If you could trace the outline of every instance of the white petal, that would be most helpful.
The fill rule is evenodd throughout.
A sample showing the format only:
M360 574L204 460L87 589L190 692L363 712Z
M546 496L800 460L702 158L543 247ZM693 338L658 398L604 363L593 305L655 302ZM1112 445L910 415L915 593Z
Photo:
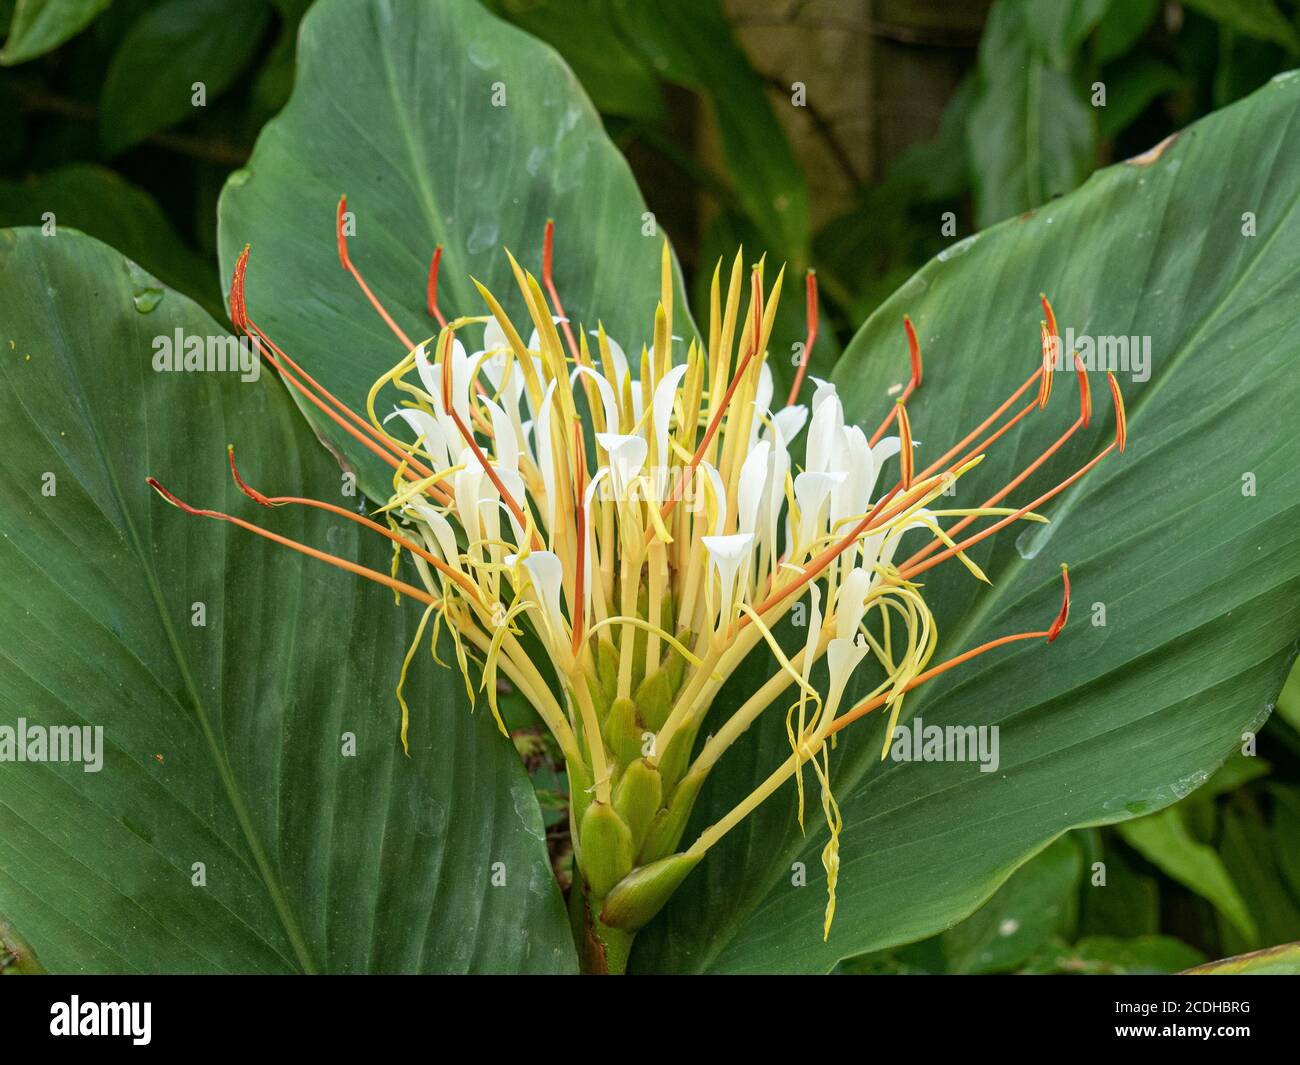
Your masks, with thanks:
M543 398L540 411L536 417L534 428L535 449L546 495L544 516L548 531L554 528L556 498L556 479L551 436L551 401L557 382L553 379L549 384Z
M512 472L518 469L520 451L513 424L506 411L490 398L483 397L482 401L489 410L494 434L496 463L501 467Z
M718 570L722 591L720 607L722 620L728 620L734 602L736 577L742 564L747 561L752 548L753 535L745 533L720 536L704 536L700 539Z
M671 368L655 388L653 404L653 417L656 447L656 462L664 467L671 465L668 449L668 441L670 420L677 388L688 367L685 363Z
M856 634L865 614L865 600L870 588L872 576L866 569L854 568L845 577L839 588L835 608L836 632L840 637L851 638Z
M592 368L585 366L579 366L571 373L570 382L571 389L578 376L585 375L594 380L601 399L605 421L606 431L616 433L619 427L619 410L615 392L612 386L604 376Z
M833 706L838 702L851 675L868 652L869 646L863 637L859 636L855 639L840 637L830 640L827 649L827 660L830 677L830 682L826 701L828 706Z
M630 484L639 474L644 464L648 451L648 445L644 437L636 435L624 435L612 433L595 434L597 441L608 453L614 493L617 500L624 500L628 498Z
M825 523L822 515L833 487L843 481L845 474L839 473L804 472L795 477L794 488L795 499L800 511L800 520L798 542L801 546L807 546L820 532Z
M756 532L760 509L766 491L769 487L772 470L772 445L767 441L761 441L751 451L742 465L738 480L737 499L737 512L738 528L743 532Z
M429 526L437 543L442 560L455 569L460 570L459 554L454 531L450 523L443 514L427 504L414 503L409 505L408 509L414 512L423 522Z
M765 431L765 435L771 439L774 429L779 434L782 442L787 445L794 439L803 428L809 418L809 412L807 407L802 404L785 407L774 413L772 417L773 427Z
M533 551L522 560L532 583L535 597L541 610L544 623L549 631L554 642L563 640L564 621L561 609L561 590L563 575L563 566L557 555L549 551ZM513 566L518 556L511 554L504 559L506 565Z
M719 472L713 465L707 462L701 462L699 468L703 469L712 490L712 496L717 510L717 514L714 524L714 535L720 536L724 531L726 526L728 505L726 489Z
M831 515L833 521L867 512L871 492L876 480L876 465L865 434L857 425L848 425L843 430L845 482L833 491Z
M489 318L484 327L483 344L483 350L490 351L501 349L509 349L509 344L504 330L494 316Z
M842 405L833 391L819 401L815 399L808 432L806 452L806 469L810 472L823 472L832 468L832 462L842 443L842 432L844 421Z
M449 465L449 450L443 429L435 418L426 411L413 408L397 408L384 419L385 424L396 417L401 417L418 437L424 437L425 447L433 461L435 470L446 469Z

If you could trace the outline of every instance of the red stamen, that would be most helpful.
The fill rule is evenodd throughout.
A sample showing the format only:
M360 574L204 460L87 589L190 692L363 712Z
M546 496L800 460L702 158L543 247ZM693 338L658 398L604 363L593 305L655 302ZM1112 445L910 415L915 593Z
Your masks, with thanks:
M352 276L368 300L388 327L400 341L408 352L416 346L386 310L351 261L348 252L344 221L346 210L346 195L340 197L337 212L336 225L339 255L341 264Z
M1043 410L1051 396L1056 350L1060 340L1048 333L1047 323L1040 323L1042 350L1042 362L1043 372L1039 382L1038 407Z
M1112 372L1108 372L1108 380L1115 408L1116 424L1116 444L1120 453L1126 448L1127 430L1126 414L1122 396L1116 378Z
M247 332L247 320L245 291L247 262L252 245L246 243L235 264L229 297L231 322L237 332Z
M902 488L905 492L911 488L914 470L913 441L909 418L904 401L900 398L896 405L900 439L900 463Z
M1116 417L1116 438L1095 457L1059 484L1035 500L994 524L928 560L914 567L905 566L899 571L902 579L909 579L993 534L1049 500L1086 474L1115 449L1122 451L1126 438L1126 421L1122 399L1113 372L1109 376Z
M1062 482L1030 503L997 522L918 565L900 570L900 577L908 581L920 573L965 550L1036 509L1068 487L1092 469L1117 446L1113 441L1095 457Z
M406 475L410 481L432 476L432 471L413 457L409 457L335 396L303 369L269 338L248 315L246 301L246 274L250 249L247 244L238 259L233 272L230 299L232 317L238 328L248 336L257 340L259 353L276 371L284 382L304 396L332 420L394 469L400 469L403 461L407 463ZM434 485L431 492L442 502L449 502L451 497ZM326 406L320 397L332 404L334 411ZM343 421L338 413L345 416L352 424Z
M442 244L437 244L430 262L427 280L426 298L428 313L437 320L440 326L445 328L447 323L445 318L438 306L437 295L439 268L442 255Z
M908 339L911 373L908 384L897 401L904 404L920 385L922 380L922 363L919 342L913 325L908 315L904 315L904 327ZM872 447L879 441L896 417L899 409L896 404L868 440Z
M1003 488L981 504L981 509L995 506L1029 477L1067 442L1084 423L1080 418L1051 445ZM941 541L935 539L919 550L903 564L903 568L923 559L940 546ZM967 515L946 531L951 538L977 520L978 515ZM1031 403L1022 413L1023 414L1037 405Z
M909 316L904 314L904 326L907 334L912 371L911 386L913 390L919 387L922 381L923 366L919 341L915 328Z
M1051 335L1059 340L1059 332L1056 317L1052 307L1045 293L1040 293L1040 298L1047 326Z
M1068 619L1070 603L1070 585L1068 565L1062 562L1061 568L1063 584L1063 600L1059 614L1048 631L1046 640L1050 643L1054 641L1063 629Z
M238 487L253 500L267 507L295 504L323 510L362 525L419 556L466 590L472 601L481 602L477 588L465 574L454 569L439 558L406 537L352 510L327 502L306 497L286 496L269 497L245 483L235 465L233 445L228 445L231 472Z
M1075 351L1074 362L1079 382L1080 394L1080 419L1084 428L1088 425L1091 417L1092 409L1090 386L1085 366L1079 355Z
M794 404L798 396L818 333L819 316L818 301L818 292L815 271L809 268L806 277L806 311L807 331L805 343L795 377L786 402L787 407Z
M554 219L548 219L545 227L543 249L543 283L550 296L557 315L562 319L560 323L571 355L575 363L580 363L579 349L569 323L553 279L553 259Z
M228 444L228 458L232 476L236 484L243 493L261 505L268 507L275 506L268 497L247 485L238 471L235 461L233 444Z

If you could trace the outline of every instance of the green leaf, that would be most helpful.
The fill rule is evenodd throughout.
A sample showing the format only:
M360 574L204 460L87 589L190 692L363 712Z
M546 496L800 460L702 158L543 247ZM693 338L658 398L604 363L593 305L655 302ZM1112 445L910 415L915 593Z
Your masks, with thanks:
M107 168L91 164L73 163L42 175L36 175L22 181L0 181L0 227L46 224L46 213L52 214L56 234L65 227L75 228L117 249L173 288L198 301L212 314L223 314L220 291L211 265L183 242L160 207L149 194Z
M1104 870L1093 870L1091 863L1083 894L1079 930L1082 937L1113 936L1128 938L1151 936L1159 930L1160 897L1157 877L1138 870L1139 861L1127 857L1132 853L1118 843L1110 831L1100 834L1105 849L1095 857L1103 863ZM1104 872L1104 881L1100 882L1096 873Z
M402 756L393 689L420 611L386 591L225 524L184 514L161 501L144 483L150 473L194 504L219 507L291 537L386 571L386 541L361 543L357 526L306 508L260 509L230 486L223 445L233 441L252 484L347 503L336 466L316 444L274 379L245 382L231 372L155 372L160 339L223 337L213 320L116 253L89 238L12 229L0 235L0 386L7 415L0 430L0 472L9 502L0 514L0 725L103 727L100 771L74 763L0 762L0 908L52 972L571 971L577 962L544 844L541 816L523 767L484 709L469 713L461 679L433 665L426 648L416 656L405 694L412 709L411 758Z
M105 151L113 156L156 132L197 113L196 86L202 83L206 107L231 84L256 51L271 14L265 0L169 0L147 11L132 27L115 52L106 73L100 103L100 138Z
M1116 0L1107 5L1105 12L1097 26L1094 60L1100 64L1108 63L1127 53L1137 43L1162 7L1161 0Z
M1299 733L1300 731L1300 664L1296 665L1290 674L1278 699L1276 708L1280 717Z
M1000 0L993 8L980 43L975 97L966 127L976 190L976 221L980 228L1036 206L1075 187L1094 166L1093 111L1071 76L1067 62L1072 48L1100 14L1100 5L1084 0Z
M1113 68L1108 68L1105 78L1107 105L1098 111L1098 127L1100 136L1107 138L1117 136L1133 122L1157 99L1184 86L1187 81L1186 77L1168 63L1144 53L1136 53L1117 62Z
M1300 849L1296 845L1296 840L1300 840L1300 788L1275 786L1273 790L1274 808L1272 828L1274 859L1295 903L1300 904Z
M1260 817L1229 806L1223 813L1223 831L1219 851L1225 868L1246 899L1258 930L1259 938L1254 941L1235 941L1225 936L1223 942L1225 951L1251 949L1260 943L1274 943L1300 938L1300 907L1290 893L1274 853L1269 828Z
M1300 35L1272 0L1186 0L1186 6L1204 14L1228 27L1257 38L1282 45L1293 52L1300 51Z
M444 245L438 293L447 316L487 313L469 275L486 284L523 328L524 308L502 247L540 277L544 223L555 218L555 280L569 318L592 330L600 320L629 353L650 342L664 234L654 226L628 168L569 71L552 50L467 0L410 2L397 5L320 0L302 21L295 91L285 111L264 129L247 168L232 176L221 198L219 241L224 278L246 241L254 245L248 273L248 311L267 333L343 401L360 410L372 383L406 353L339 265L335 233L336 201L345 192L357 222L349 256L411 340L422 341L437 329L425 306L426 274L435 245ZM368 493L387 499L392 474L346 436L308 410L308 417L358 471ZM679 285L673 331L684 339L695 335ZM479 346L480 328L472 325L463 334L469 351ZM439 60L428 61L433 41Z
M1186 975L1300 975L1300 943L1289 943L1208 963L1188 970Z
M4 47L0 52L0 65L10 66L22 63L51 51L84 29L110 4L112 0L16 0Z
M768 102L763 82L734 38L719 0L695 0L690 4L649 4L636 0L613 0L626 35L636 42L662 77L703 94L712 106L735 195L753 225L765 235L768 250L786 261L793 272L805 270L811 230L807 186L795 155Z
M556 49L570 66L601 114L651 121L661 121L666 115L664 100L653 68L638 48L621 31L612 0L499 0L491 5L500 15Z
M971 914L1026 858L1071 826L1111 823L1158 810L1191 792L1264 721L1291 666L1300 625L1300 440L1285 432L1300 404L1287 294L1300 282L1300 74L1281 76L1250 99L1204 120L1139 161L1106 169L1061 201L958 244L925 268L871 316L834 371L849 417L873 430L908 368L897 337L904 312L915 320L926 355L924 384L908 404L921 460L936 457L1000 404L1038 365L1039 291L1054 294L1061 330L1153 338L1150 380L1119 375L1129 408L1128 450L1107 459L1043 509L1051 524L1005 533L972 549L992 588L951 563L924 574L925 594L938 623L937 662L1005 634L1043 629L1060 604L1059 563L1070 562L1075 601L1072 622L1055 644L1020 643L954 670L909 696L905 712L937 725L999 726L1000 760L996 773L971 763L879 763L883 724L870 719L840 734L830 776L844 814L836 922L821 944L823 829L799 835L792 788L784 789L721 842L638 940L631 967L657 970L828 971L840 957L922 939ZM1021 421L959 488L956 503L981 503L1051 444L1076 415L1075 381L1062 373L1048 409ZM726 812L789 754L782 711L770 709L719 764L703 791L693 824L700 829ZM1103 449L1115 428L1105 378L1093 372L1094 419L1010 498L1026 504ZM755 661L756 671L721 693L719 717L769 674L770 662ZM1243 236L1241 213L1255 210L1255 237ZM796 887L795 861L807 869L807 887Z
M1087 937L1072 945L1060 945L1045 950L1020 972L1026 974L1079 974L1114 975L1168 974L1180 971L1204 961L1204 954L1172 936L1145 935L1127 939L1111 936Z
M1070 937L1077 914L1077 889L1083 867L1080 849L1076 841L1065 835L1018 869L985 905L942 937L951 973L986 973L1010 971L1024 963L1054 936Z
M1197 841L1189 831L1181 809L1175 807L1121 824L1118 829L1124 840L1163 872L1213 904L1244 938L1253 943L1258 941L1258 928L1247 904L1220 857L1213 848Z

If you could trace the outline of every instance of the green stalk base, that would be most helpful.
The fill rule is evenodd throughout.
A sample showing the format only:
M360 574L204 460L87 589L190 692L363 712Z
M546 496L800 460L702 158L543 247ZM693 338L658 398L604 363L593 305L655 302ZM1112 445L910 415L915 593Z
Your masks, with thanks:
M569 895L569 909L578 955L580 970L584 975L624 975L636 933L604 925L599 916L604 900L593 899L585 882L578 876L571 887Z

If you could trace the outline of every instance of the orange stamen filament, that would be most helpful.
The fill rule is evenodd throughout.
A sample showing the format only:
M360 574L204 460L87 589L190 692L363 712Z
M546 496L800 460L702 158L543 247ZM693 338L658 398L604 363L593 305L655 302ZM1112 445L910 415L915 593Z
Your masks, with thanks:
M437 294L439 270L442 253L442 244L437 244L432 256L428 273L426 289L426 301L428 313L437 320L440 326L445 328L447 324L446 320L438 305Z
M907 692L955 667L1000 647L1023 640L1045 638L1051 643L1063 628L1068 613L1070 592L1067 566L1062 565L1062 572L1064 584L1063 605L1056 619L1048 630L1019 633L996 638L952 658L918 675L900 691ZM827 736L833 735L855 721L890 701L896 692L886 691L857 705L836 719L827 731Z
M981 509L995 506L1029 477L1077 432L1084 424L1081 417L1064 433L1018 475L981 505ZM926 557L942 543L936 539L917 552L904 563L905 567ZM955 538L956 534L977 520L978 516L972 514L965 517L946 530L949 536Z
M569 323L553 279L553 258L554 220L548 218L544 233L543 258L543 283L561 320L560 324L570 352L575 364L580 363L579 349Z
M368 300L388 327L402 343L407 352L416 346L397 324L365 281L357 268L352 264L347 248L347 240L344 228L344 215L346 211L346 196L340 196L337 212L337 229L339 256L341 264L352 276Z
M807 335L797 371L785 405L789 407L795 403L798 396L818 333L819 316L818 303L818 292L815 271L809 268L806 277L806 309Z
M956 454L965 448L991 425L1026 391L1035 383L1042 372L1041 366L989 416L917 476L921 478L929 476L937 469L945 464Z
M245 287L247 263L250 249L247 244L237 261L233 274L230 298L232 322L239 331L258 341L259 354L277 371L283 381L315 405L327 416L395 470L402 469L402 462L407 463L406 477L411 480L432 477L432 471L384 437L376 433L371 425L335 396L282 350L247 314ZM450 495L435 487L432 493L443 503L450 502ZM339 413L347 417L352 426L340 419ZM334 407L333 411L322 402L322 397Z
M303 554L378 583L427 605L438 605L439 601L422 589L346 559L338 557L280 535L239 518L218 511L193 507L185 503L159 483L156 479L149 477L146 482L167 501L189 515L206 517L228 522L264 538Z
M291 504L301 505L326 511L359 524L377 533L423 559L461 587L473 602L481 602L478 589L466 575L453 569L442 560L408 538L354 511L328 502L307 497L283 496L268 496L248 485L241 476L235 463L233 445L228 448L230 466L233 478L242 492L263 506L272 507Z

